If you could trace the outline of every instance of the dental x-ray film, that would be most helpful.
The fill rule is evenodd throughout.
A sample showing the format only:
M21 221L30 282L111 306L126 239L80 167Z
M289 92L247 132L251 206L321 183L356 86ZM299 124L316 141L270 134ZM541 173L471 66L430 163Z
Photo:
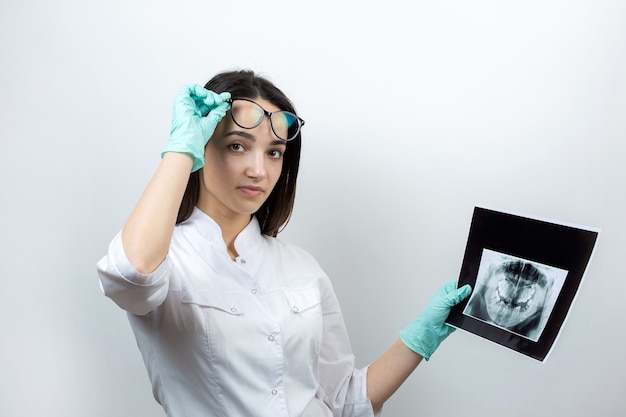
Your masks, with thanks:
M474 211L458 285L470 284L473 292L464 302L454 307L447 321L450 325L470 332L542 362L547 358L564 323L581 283L584 273L591 258L599 233L598 229L568 225L477 207Z

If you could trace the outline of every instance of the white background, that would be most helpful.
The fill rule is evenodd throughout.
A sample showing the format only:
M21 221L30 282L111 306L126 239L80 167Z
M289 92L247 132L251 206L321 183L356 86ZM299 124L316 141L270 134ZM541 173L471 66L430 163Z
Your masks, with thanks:
M542 364L460 330L449 338L428 363L424 362L386 406L386 416L588 416L619 416L626 410L626 373L624 324L626 284L624 279L626 184L626 3L621 1L327 1L173 1L3 0L0 10L0 152L1 204L0 409L1 416L163 416L153 399L146 374L124 313L100 293L94 265L123 223L157 165L168 136L172 99L183 83L203 83L220 70L249 67L269 77L291 97L306 122L296 212L282 237L312 251L334 281L360 367L372 362L393 343L399 330L418 315L439 285L458 276L473 207L481 205L603 229L598 246L563 331L549 359Z

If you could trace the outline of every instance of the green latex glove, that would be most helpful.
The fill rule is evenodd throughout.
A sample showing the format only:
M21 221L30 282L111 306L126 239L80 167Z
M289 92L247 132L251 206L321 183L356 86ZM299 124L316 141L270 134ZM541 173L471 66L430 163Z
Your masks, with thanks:
M230 106L226 101L230 98L230 93L226 92L217 94L198 85L189 84L183 87L174 99L172 122L169 141L161 156L168 152L185 153L193 159L192 173L204 165L204 148L218 124L228 110Z
M400 337L404 344L409 348L420 355L428 361L432 355L444 339L457 329L450 326L445 323L452 307L467 298L471 292L471 288L468 284L457 290L456 281L453 280L442 286L435 294L416 320L415 320L400 332Z

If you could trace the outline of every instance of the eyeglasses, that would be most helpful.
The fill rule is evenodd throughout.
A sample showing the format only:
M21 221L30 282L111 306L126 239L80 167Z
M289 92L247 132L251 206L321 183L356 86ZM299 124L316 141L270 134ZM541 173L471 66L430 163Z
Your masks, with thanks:
M271 129L278 138L287 141L293 140L298 134L301 128L305 123L303 119L292 113L287 111L281 111L269 112L252 100L245 98L233 98L226 101L231 104L231 116L235 124L244 129L253 129L261 124L265 116L269 118Z

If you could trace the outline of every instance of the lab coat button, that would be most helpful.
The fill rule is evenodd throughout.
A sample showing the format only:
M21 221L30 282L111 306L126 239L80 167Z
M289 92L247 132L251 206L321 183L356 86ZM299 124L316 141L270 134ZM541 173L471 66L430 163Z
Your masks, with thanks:
M252 289L251 292L254 296L255 295L257 294L257 289Z
M270 335L268 338L269 341L274 341L275 339L273 335Z
M274 388L271 392L271 393L273 396L277 395L278 391L275 389Z

